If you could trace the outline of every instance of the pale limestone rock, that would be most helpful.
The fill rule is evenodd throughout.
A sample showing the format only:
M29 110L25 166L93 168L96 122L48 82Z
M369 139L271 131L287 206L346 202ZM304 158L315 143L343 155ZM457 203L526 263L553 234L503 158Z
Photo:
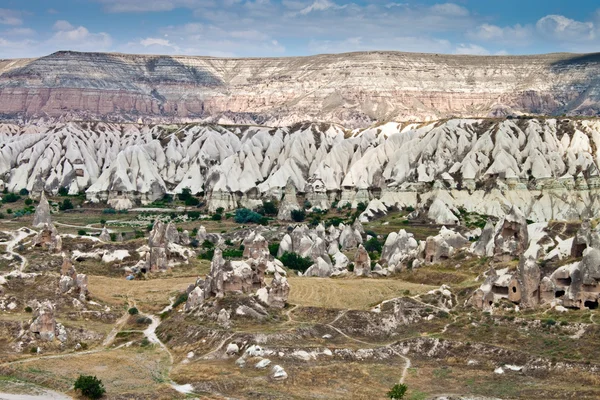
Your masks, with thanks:
M105 227L103 227L103 228L100 235L99 234L99 239L104 242L110 242L111 240L110 233L109 233L107 228Z
M290 178L286 184L285 189L284 196L279 205L279 210L277 218L280 220L288 221L292 220L291 216L291 212L295 210L300 210L301 208L297 200L296 188L292 179Z
M44 223L42 227L38 234L34 237L33 241L33 245L41 247L51 252L60 252L62 249L62 240L58 233L58 232L53 224Z
M31 332L39 336L42 341L53 341L56 337L57 326L54 313L55 313L55 309L52 303L48 301L46 301L37 304L34 308L33 315L33 321L29 328Z
M34 215L33 222L33 226L36 228L40 228L47 224L51 224L51 220L50 207L47 199L45 195L44 191L42 191L38 206L36 207L36 211Z
M365 248L360 244L355 255L354 262L354 274L357 276L371 276L371 260L368 253Z

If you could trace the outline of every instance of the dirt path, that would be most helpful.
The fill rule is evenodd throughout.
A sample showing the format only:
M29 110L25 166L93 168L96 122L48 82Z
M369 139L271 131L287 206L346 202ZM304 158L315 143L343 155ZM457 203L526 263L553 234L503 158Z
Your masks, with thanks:
M18 244L21 241L27 237L36 233L35 231L30 230L26 228L20 228L19 230L12 232L4 232L7 234L12 235L12 240L5 242L0 242L0 245L6 245L6 253L7 253L13 256L13 258L18 257L21 259L21 263L18 268L18 272L23 272L28 264L27 258L20 254L19 254L13 250ZM11 273L8 273L3 275L5 276Z

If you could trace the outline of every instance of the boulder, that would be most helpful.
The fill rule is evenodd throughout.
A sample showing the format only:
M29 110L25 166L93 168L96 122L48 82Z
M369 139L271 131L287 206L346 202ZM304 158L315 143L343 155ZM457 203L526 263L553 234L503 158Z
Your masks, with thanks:
M529 244L528 235L527 222L525 216L518 208L513 206L509 214L505 215L496 225L494 237L494 258L498 261L509 261L523 254L526 250Z
M34 308L33 315L33 320L30 326L30 331L38 336L42 341L52 341L55 339L56 335L57 326L54 313L55 313L54 305L49 301L47 300L41 303L37 303Z
M288 221L292 221L291 215L292 211L297 210L302 210L297 200L296 188L291 178L289 178L285 187L283 199L281 201L279 205L279 210L277 218L280 220Z
M107 228L105 227L104 226L100 235L99 234L99 239L104 242L110 242L111 240L110 233L109 233Z
M478 240L472 245L471 249L472 253L480 257L492 257L494 254L494 238L495 228L492 222L488 220Z
M314 264L305 271L304 276L315 277L320 277L322 278L331 276L333 272L333 268L331 264L326 262L323 258L319 257Z
M41 247L51 252L57 252L61 251L62 247L62 240L58 233L58 232L54 225L50 223L44 223L41 229L38 234L34 237L33 241L33 245L37 247Z
M360 230L356 229L354 226L348 225L349 226L344 226L340 234L339 241L342 250L345 250L357 248L359 244L362 244L363 242ZM340 223L340 228L342 225Z
M354 272L356 276L371 276L371 260L369 255L365 248L361 244L358 248L354 260Z
M287 302L290 290L289 284L286 278L276 272L273 279L268 287L268 299L267 304L272 307L279 308L284 308Z
M381 265L386 265L392 269L396 270L396 267L407 263L409 260L414 259L418 256L418 243L411 234L402 229L397 233L392 231L387 237L382 250L380 261Z
M424 258L427 263L436 263L449 258L455 253L455 250L461 248L470 242L467 239L459 233L455 232L444 227L442 227L439 234L434 237L429 237L426 239L424 251Z

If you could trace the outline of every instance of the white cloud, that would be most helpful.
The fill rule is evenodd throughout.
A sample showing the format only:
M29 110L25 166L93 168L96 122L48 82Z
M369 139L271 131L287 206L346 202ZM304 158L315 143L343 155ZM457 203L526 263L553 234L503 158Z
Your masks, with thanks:
M53 29L56 30L63 31L70 30L74 29L74 26L69 23L68 21L64 20L57 20L53 26Z
M315 0L313 3L302 9L297 13L299 14L306 15L312 12L319 11L324 11L330 9L342 9L346 7L346 5L340 6L336 4L329 0Z
M408 36L399 36L374 39L362 37L353 37L341 40L310 40L308 47L311 53L332 53L381 50L399 50L407 52L419 52L446 53L452 50L451 43L447 40Z
M464 44L462 43L455 49L454 54L465 55L489 55L490 53L488 50L481 46L474 44Z
M23 21L21 17L21 12L14 10L0 8L0 24L7 25L20 25L24 22Z
M467 37L471 40L478 41L484 41L506 43L513 45L520 46L526 45L531 42L533 31L531 26L524 26L517 24L513 26L501 27L489 24L482 24L467 33Z
M549 15L540 19L536 24L536 28L539 33L547 38L554 39L560 41L565 41L578 42L591 40L596 37L594 23L590 22L581 22L559 15Z
M464 17L469 15L471 13L465 8L460 6L453 3L447 3L443 4L439 4L433 5L429 10L434 13L443 15L452 16Z
M140 44L145 47L153 46L158 45L158 46L173 47L169 40L158 38L147 38L140 41Z
M159 12L170 11L177 8L193 8L211 6L209 7L214 7L219 4L218 1L212 0L96 0L105 5L106 11L115 13L132 12ZM224 0L223 3L228 4L236 3L239 1L233 0Z
M30 28L20 27L22 28L14 28L4 31L3 34L9 36L18 36L22 37L29 36L34 36L36 33L36 31Z
M95 33L91 32L86 28L80 25L79 27L71 29L57 31L51 38L44 43L44 46L58 50L96 51L107 51L111 48L112 40L109 34L103 32Z

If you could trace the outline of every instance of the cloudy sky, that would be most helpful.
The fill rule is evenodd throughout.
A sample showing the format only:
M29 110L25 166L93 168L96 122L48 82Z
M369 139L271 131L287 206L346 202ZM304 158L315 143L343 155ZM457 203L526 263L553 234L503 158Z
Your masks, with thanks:
M46 55L58 50L109 51L132 53L203 55L244 57L257 56L287 56L370 50L389 50L457 54L520 54L558 52L587 52L600 51L600 3L596 0L459 0L452 2L425 0L113 0L0 0L0 58L30 57Z

